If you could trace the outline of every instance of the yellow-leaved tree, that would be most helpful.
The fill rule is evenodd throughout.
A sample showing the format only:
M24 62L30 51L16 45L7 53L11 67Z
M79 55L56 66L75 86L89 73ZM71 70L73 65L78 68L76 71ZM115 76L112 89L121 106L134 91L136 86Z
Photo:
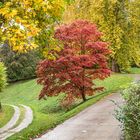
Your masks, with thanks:
M121 71L119 70L125 71L129 70L131 63L135 62L138 66L140 62L140 44L138 41L139 35L138 31L140 24L140 16L138 11L140 11L140 5L138 4L139 0L134 1L124 0L75 0L73 3L66 8L64 16L64 22L70 22L76 19L86 19L91 21L94 23L96 23L100 30L104 35L102 39L110 43L110 47L112 51L112 53L110 57L110 64L113 71Z
M41 50L43 51L44 55L48 57L52 57L51 53L49 56L49 51L55 49L55 50L59 50L53 38L53 30L56 23L60 20L64 6L65 3L64 0L2 0L0 3L0 41L1 43L7 41L14 51L23 52L25 52L31 49L38 48L36 47L41 46Z
M139 52L137 48L140 48L140 0L132 0L131 3L130 7L129 5L130 13L129 13L130 15L131 23L129 27L130 27L130 32L129 36L130 35L133 48L132 47L133 53L133 58L137 65L139 65L140 62L138 61L140 58L139 53L140 55L140 50Z

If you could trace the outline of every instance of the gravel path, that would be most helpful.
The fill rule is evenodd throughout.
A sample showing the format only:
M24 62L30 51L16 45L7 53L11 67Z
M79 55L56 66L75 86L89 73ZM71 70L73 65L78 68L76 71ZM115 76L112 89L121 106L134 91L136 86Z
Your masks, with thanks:
M31 108L27 106L23 105L20 106L23 106L25 109L25 114L24 118L20 124L15 128L11 129L4 133L0 135L0 140L4 140L9 137L13 135L18 132L19 132L24 129L26 128L32 123L33 119L33 112Z
M0 135L4 132L8 130L14 126L18 120L20 115L20 111L19 107L13 105L9 105L14 108L14 112L15 111L13 116L9 122L4 126L1 128L0 129Z
M95 104L87 108L81 112L77 115L64 122L64 123L59 125L54 129L45 134L40 138L34 139L37 140L120 140L121 134L121 130L120 125L121 125L115 118L114 114L117 107L112 101L112 100L116 102L116 103L120 105L123 104L123 101L119 93L115 93L113 94L108 96L103 99ZM138 75L131 75L134 77L135 81L140 80L140 76Z

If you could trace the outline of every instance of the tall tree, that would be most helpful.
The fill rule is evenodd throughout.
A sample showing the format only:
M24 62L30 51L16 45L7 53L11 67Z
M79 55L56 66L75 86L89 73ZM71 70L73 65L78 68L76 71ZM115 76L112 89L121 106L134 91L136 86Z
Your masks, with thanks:
M101 31L102 31L104 35L102 39L110 43L110 47L112 51L112 53L110 56L111 66L113 71L128 70L130 66L132 61L135 61L136 65L140 63L140 47L137 45L136 36L134 36L134 31L132 35L132 31L134 28L138 28L136 24L132 24L136 18L132 18L131 14L134 10L130 9L131 5L134 9L134 5L133 7L131 2L128 0L98 0L100 1L92 0L77 0L71 5L67 8L64 17L64 22L67 22L67 18L66 17L70 18L68 21L69 22L75 19L87 19L97 24L100 30Z
M129 6L130 16L131 23L129 27L130 27L130 31L129 36L130 34L132 46L136 46L134 47L133 48L133 55L134 63L135 61L137 65L139 65L139 61L140 59L139 54L140 52L136 49L139 48L140 48L140 0L131 0L131 5Z
M40 0L2 0L0 3L0 40L4 42L7 40L14 51L25 52L31 49L35 48L39 46L42 46L42 50L43 50L45 55L48 56L49 54L49 50L58 49L52 36L53 32L54 25L60 20L64 5L64 0L46 0L48 1Z
M87 21L83 20L78 20L69 25L64 25L60 27L56 30L55 37L62 43L64 47L63 50L58 53L59 57L55 60L45 60L40 63L37 68L38 83L44 86L41 92L39 97L40 99L44 97L45 95L50 96L56 96L62 92L66 92L66 98L64 99L70 100L74 100L74 98L82 98L84 102L86 99L86 95L92 96L95 92L96 91L104 89L101 87L96 87L92 80L97 79L104 79L110 75L110 71L107 65L107 56L110 52L108 48L108 44L106 42L102 42L101 39L102 34L100 33L95 25Z

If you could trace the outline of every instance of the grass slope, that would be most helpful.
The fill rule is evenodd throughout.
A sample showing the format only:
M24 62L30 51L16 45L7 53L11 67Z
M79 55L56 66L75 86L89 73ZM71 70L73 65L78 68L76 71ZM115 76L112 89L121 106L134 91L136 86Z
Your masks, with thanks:
M54 127L68 118L78 113L82 110L96 102L108 94L121 88L119 87L122 86L126 85L132 81L132 77L131 79L130 77L125 75L125 76L117 74L115 74L103 81L96 81L97 86L98 85L103 86L107 89L104 92L97 94L93 97L84 103L67 112L63 110L64 111L60 111L51 113L49 110L53 110L57 109L57 107L60 101L60 97L55 97L49 98L45 100L38 101L38 95L41 89L41 86L37 85L35 80L32 80L24 82L17 83L9 86L0 94L0 98L1 98L3 103L14 104L24 104L29 106L33 109L34 113L34 119L32 124L21 132L9 138L8 140L29 140L30 138L42 133L49 129Z
M3 105L2 108L2 112L0 112L0 128L1 128L8 123L8 120L9 122L12 117L14 113L14 109L10 106L6 105Z

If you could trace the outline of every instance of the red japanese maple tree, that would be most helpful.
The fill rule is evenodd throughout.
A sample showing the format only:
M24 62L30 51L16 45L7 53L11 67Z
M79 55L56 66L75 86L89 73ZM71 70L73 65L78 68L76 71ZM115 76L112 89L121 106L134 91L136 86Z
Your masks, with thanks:
M108 48L108 44L106 42L102 42L101 39L102 34L100 33L95 25L87 21L83 20L78 20L69 25L63 25L56 30L55 34L55 38L59 40L63 45L63 49L58 53L59 57L55 60L45 60L39 63L37 67L38 84L44 85L43 86L43 88L40 94L39 99L40 99L47 95L48 96L56 96L62 92L66 93L66 100L73 100L76 98L82 98L84 102L86 99L86 95L92 95L96 92L95 91L101 90L104 88L102 87L96 87L94 83L93 82L94 79L101 79L101 80L109 76L110 75L110 71L107 65L107 57L110 52Z

